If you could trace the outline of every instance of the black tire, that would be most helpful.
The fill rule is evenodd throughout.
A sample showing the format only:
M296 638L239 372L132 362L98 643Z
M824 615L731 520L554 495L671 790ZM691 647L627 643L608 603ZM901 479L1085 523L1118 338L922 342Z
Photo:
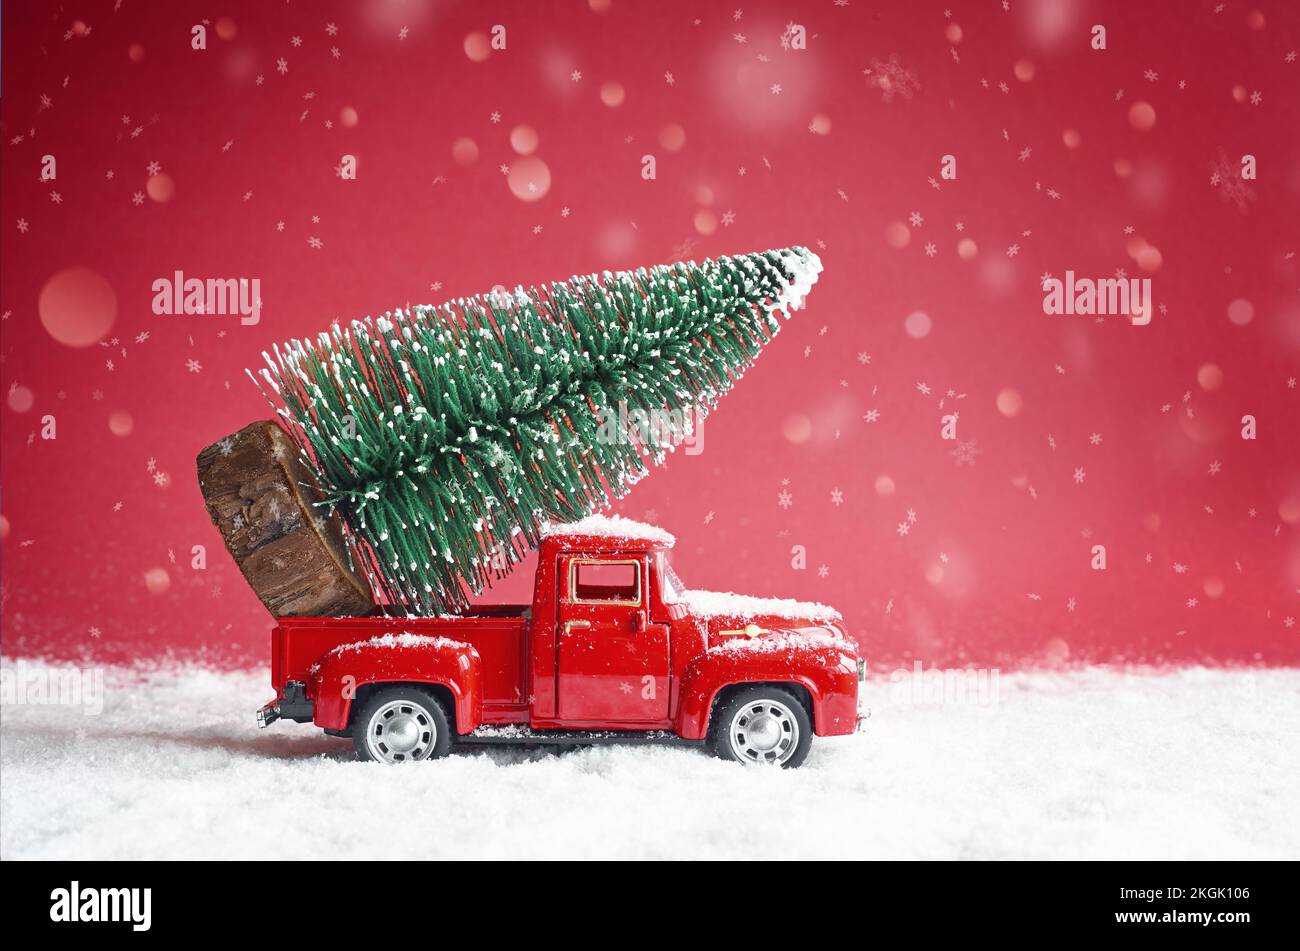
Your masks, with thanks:
M454 729L451 717L442 702L428 691L413 687L388 687L375 691L356 714L352 724L352 737L358 760L395 764L439 758L448 754L451 748ZM384 722L371 722L382 716ZM387 728L390 737L383 736ZM400 742L393 741L400 735Z
M784 768L798 768L806 759L812 743L813 725L804 705L790 690L780 687L759 685L739 689L715 708L710 729L710 744L716 755L723 759L753 765L778 765ZM741 715L747 709L752 719L766 717L772 722L764 725L762 732L771 737L771 724L777 728L773 746L767 747L754 735Z

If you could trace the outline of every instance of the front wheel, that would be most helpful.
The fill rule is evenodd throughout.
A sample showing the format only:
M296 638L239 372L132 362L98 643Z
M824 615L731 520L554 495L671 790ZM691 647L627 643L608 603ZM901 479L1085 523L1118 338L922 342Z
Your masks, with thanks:
M752 765L774 765L786 768L796 768L804 762L810 749L813 733L811 721L805 708L790 691L777 687L756 686L741 689L715 710L712 741L713 749L719 757Z
M451 748L452 732L450 717L442 704L430 694L417 688L394 687L379 690L370 697L356 716L351 730L358 759L393 764L437 758L446 755Z

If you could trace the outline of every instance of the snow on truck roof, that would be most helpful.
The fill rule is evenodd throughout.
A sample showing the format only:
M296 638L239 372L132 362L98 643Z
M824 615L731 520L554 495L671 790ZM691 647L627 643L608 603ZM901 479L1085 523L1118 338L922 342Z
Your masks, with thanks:
M542 531L542 538L554 538L582 536L601 539L614 543L637 543L672 548L676 538L670 533L656 526L638 522L618 516L609 516L597 514L569 523L547 525Z

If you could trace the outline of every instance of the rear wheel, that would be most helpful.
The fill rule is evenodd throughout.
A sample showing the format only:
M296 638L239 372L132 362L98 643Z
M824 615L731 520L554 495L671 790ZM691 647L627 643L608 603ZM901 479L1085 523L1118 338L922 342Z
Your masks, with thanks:
M712 731L712 746L719 757L752 765L772 765L793 769L802 764L810 749L813 733L811 720L803 706L791 691L779 687L755 686L740 689L715 709Z
M417 761L445 756L450 750L452 735L451 720L443 704L426 691L417 688L393 687L378 690L365 703L353 723L352 734L355 748L359 759L392 764Z

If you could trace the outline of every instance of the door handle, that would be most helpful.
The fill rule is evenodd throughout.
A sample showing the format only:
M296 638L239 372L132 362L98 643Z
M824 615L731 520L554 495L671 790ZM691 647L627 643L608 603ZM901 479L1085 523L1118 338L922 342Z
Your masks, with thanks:
M576 629L590 629L592 625L590 621L586 620L575 620L566 622L564 626L564 632L567 634Z

